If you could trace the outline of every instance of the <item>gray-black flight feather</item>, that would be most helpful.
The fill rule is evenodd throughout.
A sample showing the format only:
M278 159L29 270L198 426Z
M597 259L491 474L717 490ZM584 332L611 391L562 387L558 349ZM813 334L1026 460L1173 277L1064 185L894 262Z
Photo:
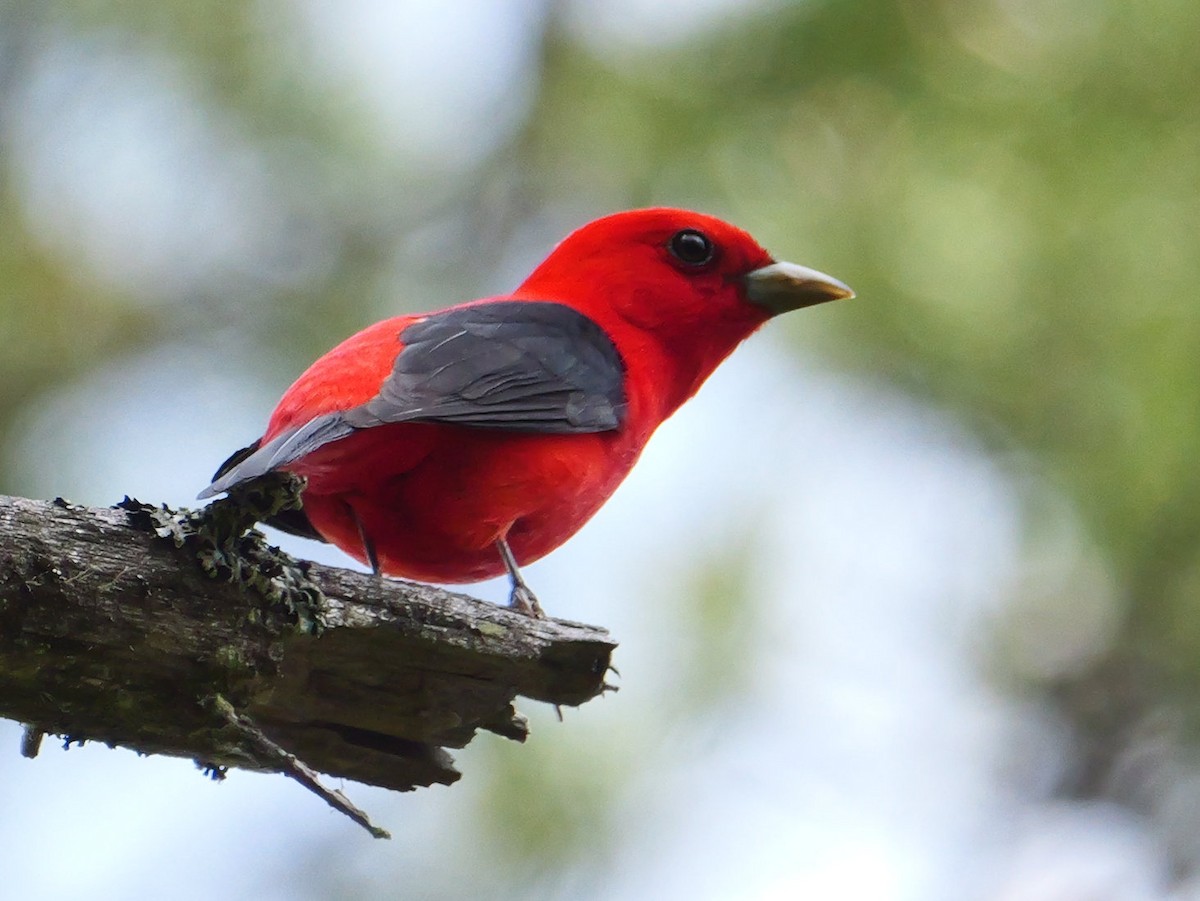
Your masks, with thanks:
M624 365L612 341L595 322L570 307L554 302L494 301L431 314L404 328L396 337L404 344L377 395L358 407L321 416L231 458L200 497L208 497L304 457L320 447L360 429L401 422L438 422L468 427L550 434L594 433L619 428L625 417Z

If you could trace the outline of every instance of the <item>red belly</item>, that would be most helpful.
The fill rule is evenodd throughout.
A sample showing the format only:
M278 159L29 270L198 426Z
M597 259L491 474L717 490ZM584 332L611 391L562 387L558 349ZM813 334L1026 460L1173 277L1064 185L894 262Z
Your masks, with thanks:
M503 574L505 570L494 543L507 537L519 564L532 563L567 540L596 512L630 470L644 442L625 432L554 436L518 434L431 424L397 424L364 430L322 448L288 468L309 478L303 506L315 528L328 540L359 561L367 562L358 523L374 545L383 573L432 582L469 582Z

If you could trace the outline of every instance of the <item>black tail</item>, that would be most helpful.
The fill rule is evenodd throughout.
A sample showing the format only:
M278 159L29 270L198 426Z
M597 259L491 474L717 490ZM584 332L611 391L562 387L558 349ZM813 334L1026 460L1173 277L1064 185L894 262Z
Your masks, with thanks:
M326 540L313 526L303 509L284 510L265 520L264 523L286 533L309 539L325 542ZM250 445L237 451L224 461L213 476L212 481L216 481L259 449L261 441L257 440Z

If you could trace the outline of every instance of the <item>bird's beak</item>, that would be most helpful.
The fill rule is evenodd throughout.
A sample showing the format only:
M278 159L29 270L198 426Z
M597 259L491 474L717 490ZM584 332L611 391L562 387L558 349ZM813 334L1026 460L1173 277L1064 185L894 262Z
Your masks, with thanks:
M747 273L743 278L747 296L750 301L765 308L774 315L833 300L855 297L854 291L839 280L813 269L788 262L776 262Z

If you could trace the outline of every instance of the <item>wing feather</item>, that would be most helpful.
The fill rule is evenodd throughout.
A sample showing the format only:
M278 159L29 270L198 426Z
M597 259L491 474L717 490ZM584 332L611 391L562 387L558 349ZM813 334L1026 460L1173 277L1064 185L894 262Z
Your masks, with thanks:
M202 499L296 461L322 446L345 437L355 430L402 422L439 422L475 428L549 434L583 434L617 429L624 420L627 404L624 388L625 366L613 342L594 321L564 304L532 301L496 301L455 308L421 318L404 328L397 337L403 346L376 396L355 408L321 415L300 426L281 433L227 469L201 495Z

